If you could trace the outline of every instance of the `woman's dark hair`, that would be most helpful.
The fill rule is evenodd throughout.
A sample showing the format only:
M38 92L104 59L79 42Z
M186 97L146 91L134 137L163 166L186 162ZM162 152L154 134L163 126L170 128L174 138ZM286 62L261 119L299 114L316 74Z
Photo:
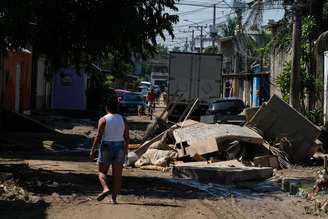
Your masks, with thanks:
M110 97L109 97L106 103L106 110L111 113L117 113L118 111L118 100L116 96L112 96Z

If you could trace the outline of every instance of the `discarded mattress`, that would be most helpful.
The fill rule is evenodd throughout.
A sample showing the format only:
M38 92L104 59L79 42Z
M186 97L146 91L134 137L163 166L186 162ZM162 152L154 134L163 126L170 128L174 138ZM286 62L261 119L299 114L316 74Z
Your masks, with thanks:
M149 148L141 157L141 158L136 161L135 164L136 167L139 167L147 165L161 166L164 167L168 166L169 162L177 157L177 155L176 151L172 150L163 150L153 149Z

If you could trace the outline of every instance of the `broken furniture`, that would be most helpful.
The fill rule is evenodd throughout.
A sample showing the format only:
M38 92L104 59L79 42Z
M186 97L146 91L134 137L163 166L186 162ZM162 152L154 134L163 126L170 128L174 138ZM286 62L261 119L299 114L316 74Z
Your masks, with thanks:
M262 105L259 109L246 125L260 130L263 134L263 138L272 143L274 143L277 139L286 138L289 140L290 144L287 148L284 148L285 152L289 155L293 162L301 162L310 158L315 151L313 149L314 143L320 133L320 129L300 113L291 107L277 96L275 95L271 97L268 103Z

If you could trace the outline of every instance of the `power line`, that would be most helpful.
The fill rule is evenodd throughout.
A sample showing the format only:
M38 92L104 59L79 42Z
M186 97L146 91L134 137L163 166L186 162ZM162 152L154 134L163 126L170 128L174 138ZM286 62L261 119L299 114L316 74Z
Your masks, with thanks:
M235 13L232 11L230 12L229 13L222 16L216 18L216 22L217 21L233 14ZM195 22L195 23L199 24L203 24L208 22L213 20L211 19L207 19L203 20ZM184 25L179 25L175 26L175 29L178 29L184 27L189 27L190 25L191 24L186 24ZM210 24L209 22L208 24Z
M188 11L182 12L175 14L176 15L183 16L192 14L200 12L205 10L208 8L199 8L197 9L196 9Z
M213 4L204 4L188 3L176 3L176 5L192 6L194 7L211 8L213 7ZM223 6L217 5L216 8L229 9L250 9L250 7L246 6L238 6L240 7L234 6L226 6L228 5ZM283 6L285 5L276 4L275 7L270 7L270 9L285 9L282 7L277 7L279 6ZM267 8L263 8L259 10L268 10ZM269 5L264 5L264 7L267 7L271 5Z

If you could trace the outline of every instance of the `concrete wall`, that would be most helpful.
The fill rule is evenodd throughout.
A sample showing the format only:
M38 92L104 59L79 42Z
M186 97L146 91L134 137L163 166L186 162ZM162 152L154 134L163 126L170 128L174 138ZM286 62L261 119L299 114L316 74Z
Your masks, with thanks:
M77 73L73 67L61 69L54 75L54 80L52 96L52 109L61 109L82 110L86 110L86 85L87 75L81 69L81 73Z
M270 92L270 96L274 95L274 94L279 96L280 97L281 97L281 93L280 90L276 84L276 78L282 73L284 64L285 63L291 60L291 51L289 50L282 50L274 49L272 54L271 55L271 61L270 65L271 71L271 81Z

